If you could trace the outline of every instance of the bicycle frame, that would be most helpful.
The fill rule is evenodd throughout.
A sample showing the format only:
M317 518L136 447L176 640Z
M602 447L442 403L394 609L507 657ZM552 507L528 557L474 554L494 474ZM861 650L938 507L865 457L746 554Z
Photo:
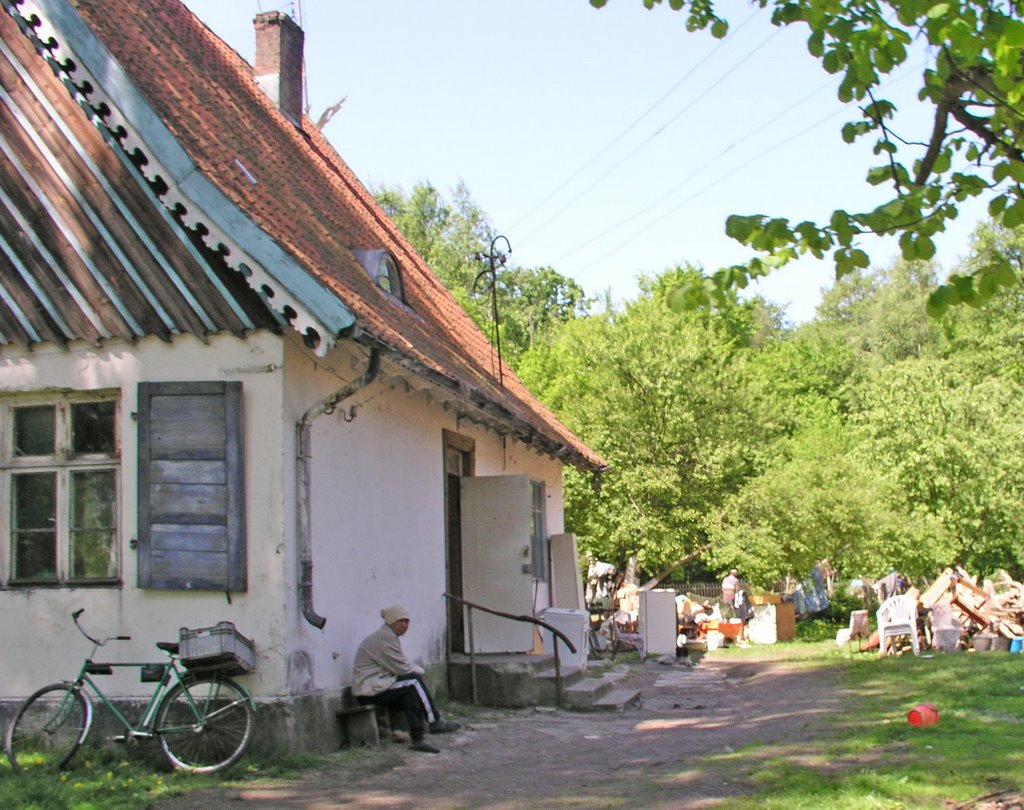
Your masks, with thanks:
M193 699L190 690L182 688L182 692L196 722L186 725L155 729L154 725L155 717L164 696L177 685L184 686L189 674L179 669L177 652L161 646L167 657L168 661L152 662L98 662L93 659L98 649L113 640L130 640L130 636L116 636L100 639L90 636L79 623L79 618L84 611L80 609L71 614L76 627L94 646L85 660L73 685L75 692L84 693L86 708L85 734L83 740L89 736L93 718L93 707L90 692L106 707L125 730L125 738L152 738L160 734L194 730L198 726L204 729L206 722L232 707L227 707L217 712L207 713L205 705L201 711ZM115 668L137 668L141 672L148 667L160 667L164 672L159 679L138 723L134 725L106 695L91 675L112 674ZM242 690L247 703L255 710L255 703L251 695ZM66 710L62 705L56 717L61 717ZM216 683L218 679L215 673L211 678L211 683Z
M130 640L130 636L93 637L78 623L83 609L71 613L77 628L93 645L74 680L47 684L24 701L6 732L6 752L12 767L19 771L36 768L64 769L92 731L96 701L105 706L124 732L113 737L114 741L129 742L137 738L156 739L172 766L195 773L217 773L239 761L252 739L256 708L252 695L227 674L214 671L190 671L181 660L178 642L157 642L156 647L167 656L163 661L96 661L97 650L113 640ZM139 670L142 682L156 682L152 692L135 722L105 693L97 678L125 668ZM132 704L142 704L144 698L132 698Z
M145 738L152 738L155 734L153 722L162 697L174 685L182 682L185 676L178 667L173 657L167 662L97 662L89 658L85 660L77 677L73 682L77 690L85 692L88 716L87 725L91 729L93 707L91 696L95 696L124 728L127 736ZM117 706L104 692L91 675L112 674L114 668L138 668L141 672L144 667L158 667L163 668L163 674L157 683L139 721L133 724ZM201 716L193 705L197 718Z

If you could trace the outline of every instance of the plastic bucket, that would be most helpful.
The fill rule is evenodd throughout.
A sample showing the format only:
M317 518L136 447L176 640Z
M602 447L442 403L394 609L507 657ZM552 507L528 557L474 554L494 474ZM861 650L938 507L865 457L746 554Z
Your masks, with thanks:
M907 719L909 724L913 726L926 726L938 723L938 712L934 704L928 703L923 703L915 706L908 712Z
M1018 636L1011 640L1009 650L1012 653L1021 653L1024 649L1024 637Z

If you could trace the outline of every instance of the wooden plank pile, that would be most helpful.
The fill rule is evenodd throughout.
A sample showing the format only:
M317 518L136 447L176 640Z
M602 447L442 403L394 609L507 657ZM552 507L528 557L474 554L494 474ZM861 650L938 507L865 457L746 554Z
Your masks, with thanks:
M919 597L920 606L930 610L937 606L949 606L969 633L980 632L996 633L1011 639L1024 635L1024 585L1014 580L1003 570L992 580L986 580L981 587L962 567L946 568Z

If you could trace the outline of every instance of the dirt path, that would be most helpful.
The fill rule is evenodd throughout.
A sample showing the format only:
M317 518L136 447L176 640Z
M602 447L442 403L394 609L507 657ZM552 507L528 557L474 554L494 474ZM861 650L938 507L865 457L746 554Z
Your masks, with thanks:
M429 738L443 750L440 755L416 754L399 745L339 755L337 765L293 780L208 791L157 804L158 810L192 810L199 808L330 810L337 808L439 809L485 808L617 807L710 808L750 788L744 777L758 764L749 757L729 756L739 748L754 742L773 743L771 754L789 748L794 756L813 754L818 740L831 734L830 718L843 699L831 672L762 661L705 660L695 667L652 663L629 665L628 679L642 688L642 705L621 713L578 713L553 710L478 711L457 734Z

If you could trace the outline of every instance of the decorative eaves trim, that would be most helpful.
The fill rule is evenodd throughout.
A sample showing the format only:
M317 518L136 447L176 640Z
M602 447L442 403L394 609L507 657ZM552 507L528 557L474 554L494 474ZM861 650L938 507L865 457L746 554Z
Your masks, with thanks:
M113 132L125 131L119 143L129 156L137 150L147 161L140 169L150 182L159 178L168 189L159 199L171 211L182 211L185 224L191 229L201 224L207 232L202 239L216 252L222 244L228 251L224 261L245 277L247 283L264 297L265 302L304 336L319 336L314 349L321 357L333 346L337 337L355 324L355 316L334 293L315 279L285 250L239 210L236 205L199 171L198 167L122 71L119 65L66 0L0 0L8 13L22 21L23 28L34 31L41 53L51 53L50 62L78 88L81 100L94 109L104 105L111 110L102 124ZM67 61L74 61L75 71L70 75ZM91 89L86 100L83 87L88 83ZM59 54L52 54L51 43L56 44Z

